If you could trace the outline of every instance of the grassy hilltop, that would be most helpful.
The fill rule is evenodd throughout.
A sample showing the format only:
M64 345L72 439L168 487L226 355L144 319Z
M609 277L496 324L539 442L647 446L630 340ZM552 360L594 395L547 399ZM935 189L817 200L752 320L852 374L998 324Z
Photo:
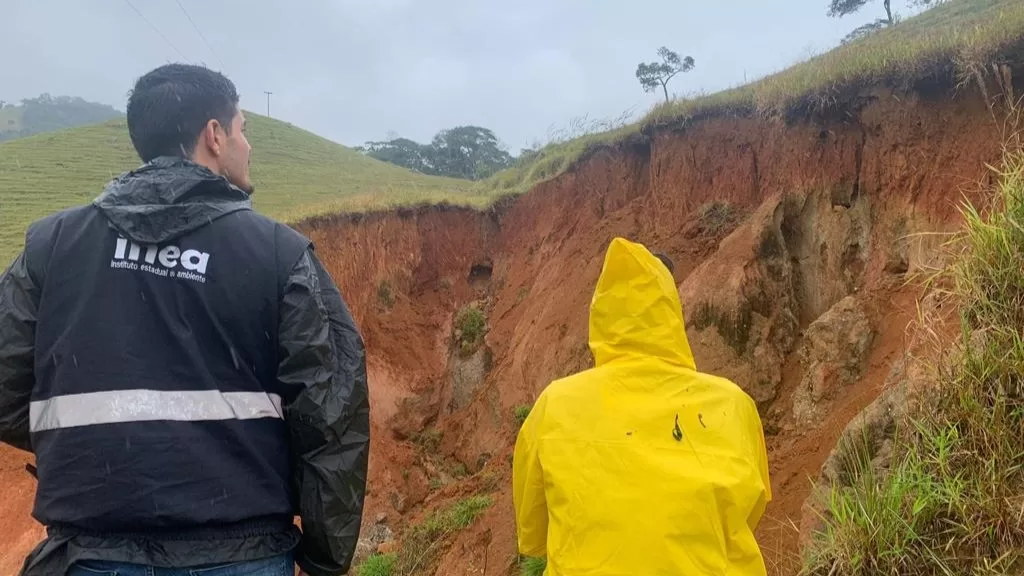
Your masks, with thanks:
M449 201L455 203L483 204L483 198L471 196L471 182L419 175L366 157L355 151L283 122L248 112L248 137L254 148L252 174L257 189L253 202L258 211L284 220L294 221L307 216L342 210L358 211L398 204ZM0 143L0 267L7 266L22 245L25 228L30 222L55 210L89 202L99 195L106 183L123 171L137 167L140 163L131 145L124 120L114 120L102 124L48 133Z
M638 122L547 146L530 160L495 175L482 183L482 189L496 195L521 193L566 171L590 151L640 135L645 128L661 125L682 125L702 118L728 116L783 118L788 114L831 109L864 87L879 85L909 85L928 78L953 73L960 81L973 81L977 74L990 74L992 64L1024 45L1024 3L1019 0L949 0L901 23L745 85L716 93L681 99L657 106Z

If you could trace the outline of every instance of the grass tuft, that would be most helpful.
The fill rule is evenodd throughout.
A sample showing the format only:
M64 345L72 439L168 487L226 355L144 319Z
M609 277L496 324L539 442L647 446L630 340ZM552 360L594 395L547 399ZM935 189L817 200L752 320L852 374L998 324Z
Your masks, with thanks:
M396 296L393 288L391 284L388 280L382 280L378 286L377 294L378 302L386 309L390 310L396 304Z
M397 554L373 554L359 567L357 572L358 576L392 576L394 571L397 560Z
M546 559L541 558L523 557L520 562L521 576L543 576L547 565Z
M475 350L483 341L484 336L486 332L486 317L482 311L471 306L466 306L457 313L454 324L456 335L456 340L464 354L468 354Z
M698 218L705 231L712 234L717 234L730 227L735 224L739 216L734 206L727 202L716 200L701 207L698 214Z
M443 438L443 431L432 428L426 429L417 434L413 439L414 443L422 450L426 453L431 454L435 454L439 452Z
M937 363L935 390L901 426L893 442L895 458L886 472L873 469L862 451L852 450L847 464L849 486L831 486L824 498L824 529L816 535L806 557L804 574L816 576L858 576L871 574L932 575L988 575L1021 573L1024 568L1024 339L1024 267L1024 153L1007 153L992 207L984 212L969 204L964 207L965 230L953 241L953 258L944 273L953 288L950 295L959 303L960 335L958 345Z
M413 527L408 531L404 538L396 559L394 576L411 576L415 574L430 573L429 569L440 555L440 551L448 536L467 528L493 503L491 497L478 495L463 499L444 509L435 512L426 518L423 523Z
M515 408L513 412L514 419L519 427L523 425L528 417L532 409L532 405L520 405Z

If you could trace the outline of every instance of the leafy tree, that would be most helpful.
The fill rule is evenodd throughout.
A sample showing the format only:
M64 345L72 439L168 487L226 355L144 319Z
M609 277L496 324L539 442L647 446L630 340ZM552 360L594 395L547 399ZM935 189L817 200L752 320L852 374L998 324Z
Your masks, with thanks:
M878 19L855 29L842 40L844 44L863 37L882 29L896 24L899 18L892 12L891 0L884 0L883 5L887 17ZM869 0L830 0L828 16L836 18L840 18L857 12L871 1ZM944 0L912 0L915 5L925 6L941 2Z
M382 142L368 142L358 149L369 157L401 166L419 173L475 180L485 178L511 165L514 159L501 145L494 133L490 129L474 126L460 126L439 132L428 145L420 144L408 139L395 137Z
M378 160L401 166L413 171L428 174L433 172L432 152L428 146L424 146L409 139L397 137L386 141L367 142L365 146L358 149L363 153Z
M828 16L836 18L840 18L857 12L867 4L871 0L830 0ZM887 16L883 21L890 25L894 23L893 15L891 7L891 0L884 0L883 4Z
M496 136L491 130L475 126L461 126L442 131L435 136L431 144L434 155L435 170L442 175L475 180L485 178L511 165L513 160L510 154L502 148Z
M675 52L663 46L658 51L658 55L662 58L661 62L640 63L637 68L636 76L646 93L654 92L659 86L663 89L666 101L669 101L667 85L670 80L680 73L684 73L693 69L696 61L690 56L682 58Z

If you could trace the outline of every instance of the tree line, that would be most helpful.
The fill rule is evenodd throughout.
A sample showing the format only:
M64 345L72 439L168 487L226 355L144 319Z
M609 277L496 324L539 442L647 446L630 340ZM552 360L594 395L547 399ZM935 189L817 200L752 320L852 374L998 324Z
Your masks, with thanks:
M510 166L514 160L490 129L477 126L460 126L440 131L429 144L421 144L409 139L397 137L382 141L371 141L356 149L368 156L424 174L474 180L486 178Z
M122 113L110 106L87 101L82 98L63 96L53 97L49 94L43 94L37 98L22 99L18 105L0 99L0 109L6 114L0 114L0 141L8 140L56 130L94 124L121 117Z

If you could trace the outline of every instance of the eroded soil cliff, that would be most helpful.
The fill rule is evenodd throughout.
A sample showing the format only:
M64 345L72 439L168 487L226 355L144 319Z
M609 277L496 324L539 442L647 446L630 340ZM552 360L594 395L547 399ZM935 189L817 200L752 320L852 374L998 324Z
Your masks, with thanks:
M965 195L976 198L999 155L1005 122L974 89L959 93L933 86L897 92L877 89L829 114L787 120L727 117L667 128L591 154L569 172L485 213L446 206L321 219L303 224L341 288L363 332L368 349L373 425L370 489L361 553L395 547L388 540L434 507L471 494L490 493L495 502L480 519L446 544L436 575L507 574L516 559L510 488L510 457L517 427L516 408L528 405L551 380L588 367L587 310L606 247L615 235L637 240L672 256L699 369L732 378L757 400L766 429L775 498L758 532L772 574L794 574L805 499L844 426L879 395L890 371L901 358L922 291L914 276L936 264L943 235L959 226L958 205ZM12 574L43 531L28 518L33 487L21 456L0 447L0 543L0 574ZM487 331L477 343L454 320L467 306L483 312Z

